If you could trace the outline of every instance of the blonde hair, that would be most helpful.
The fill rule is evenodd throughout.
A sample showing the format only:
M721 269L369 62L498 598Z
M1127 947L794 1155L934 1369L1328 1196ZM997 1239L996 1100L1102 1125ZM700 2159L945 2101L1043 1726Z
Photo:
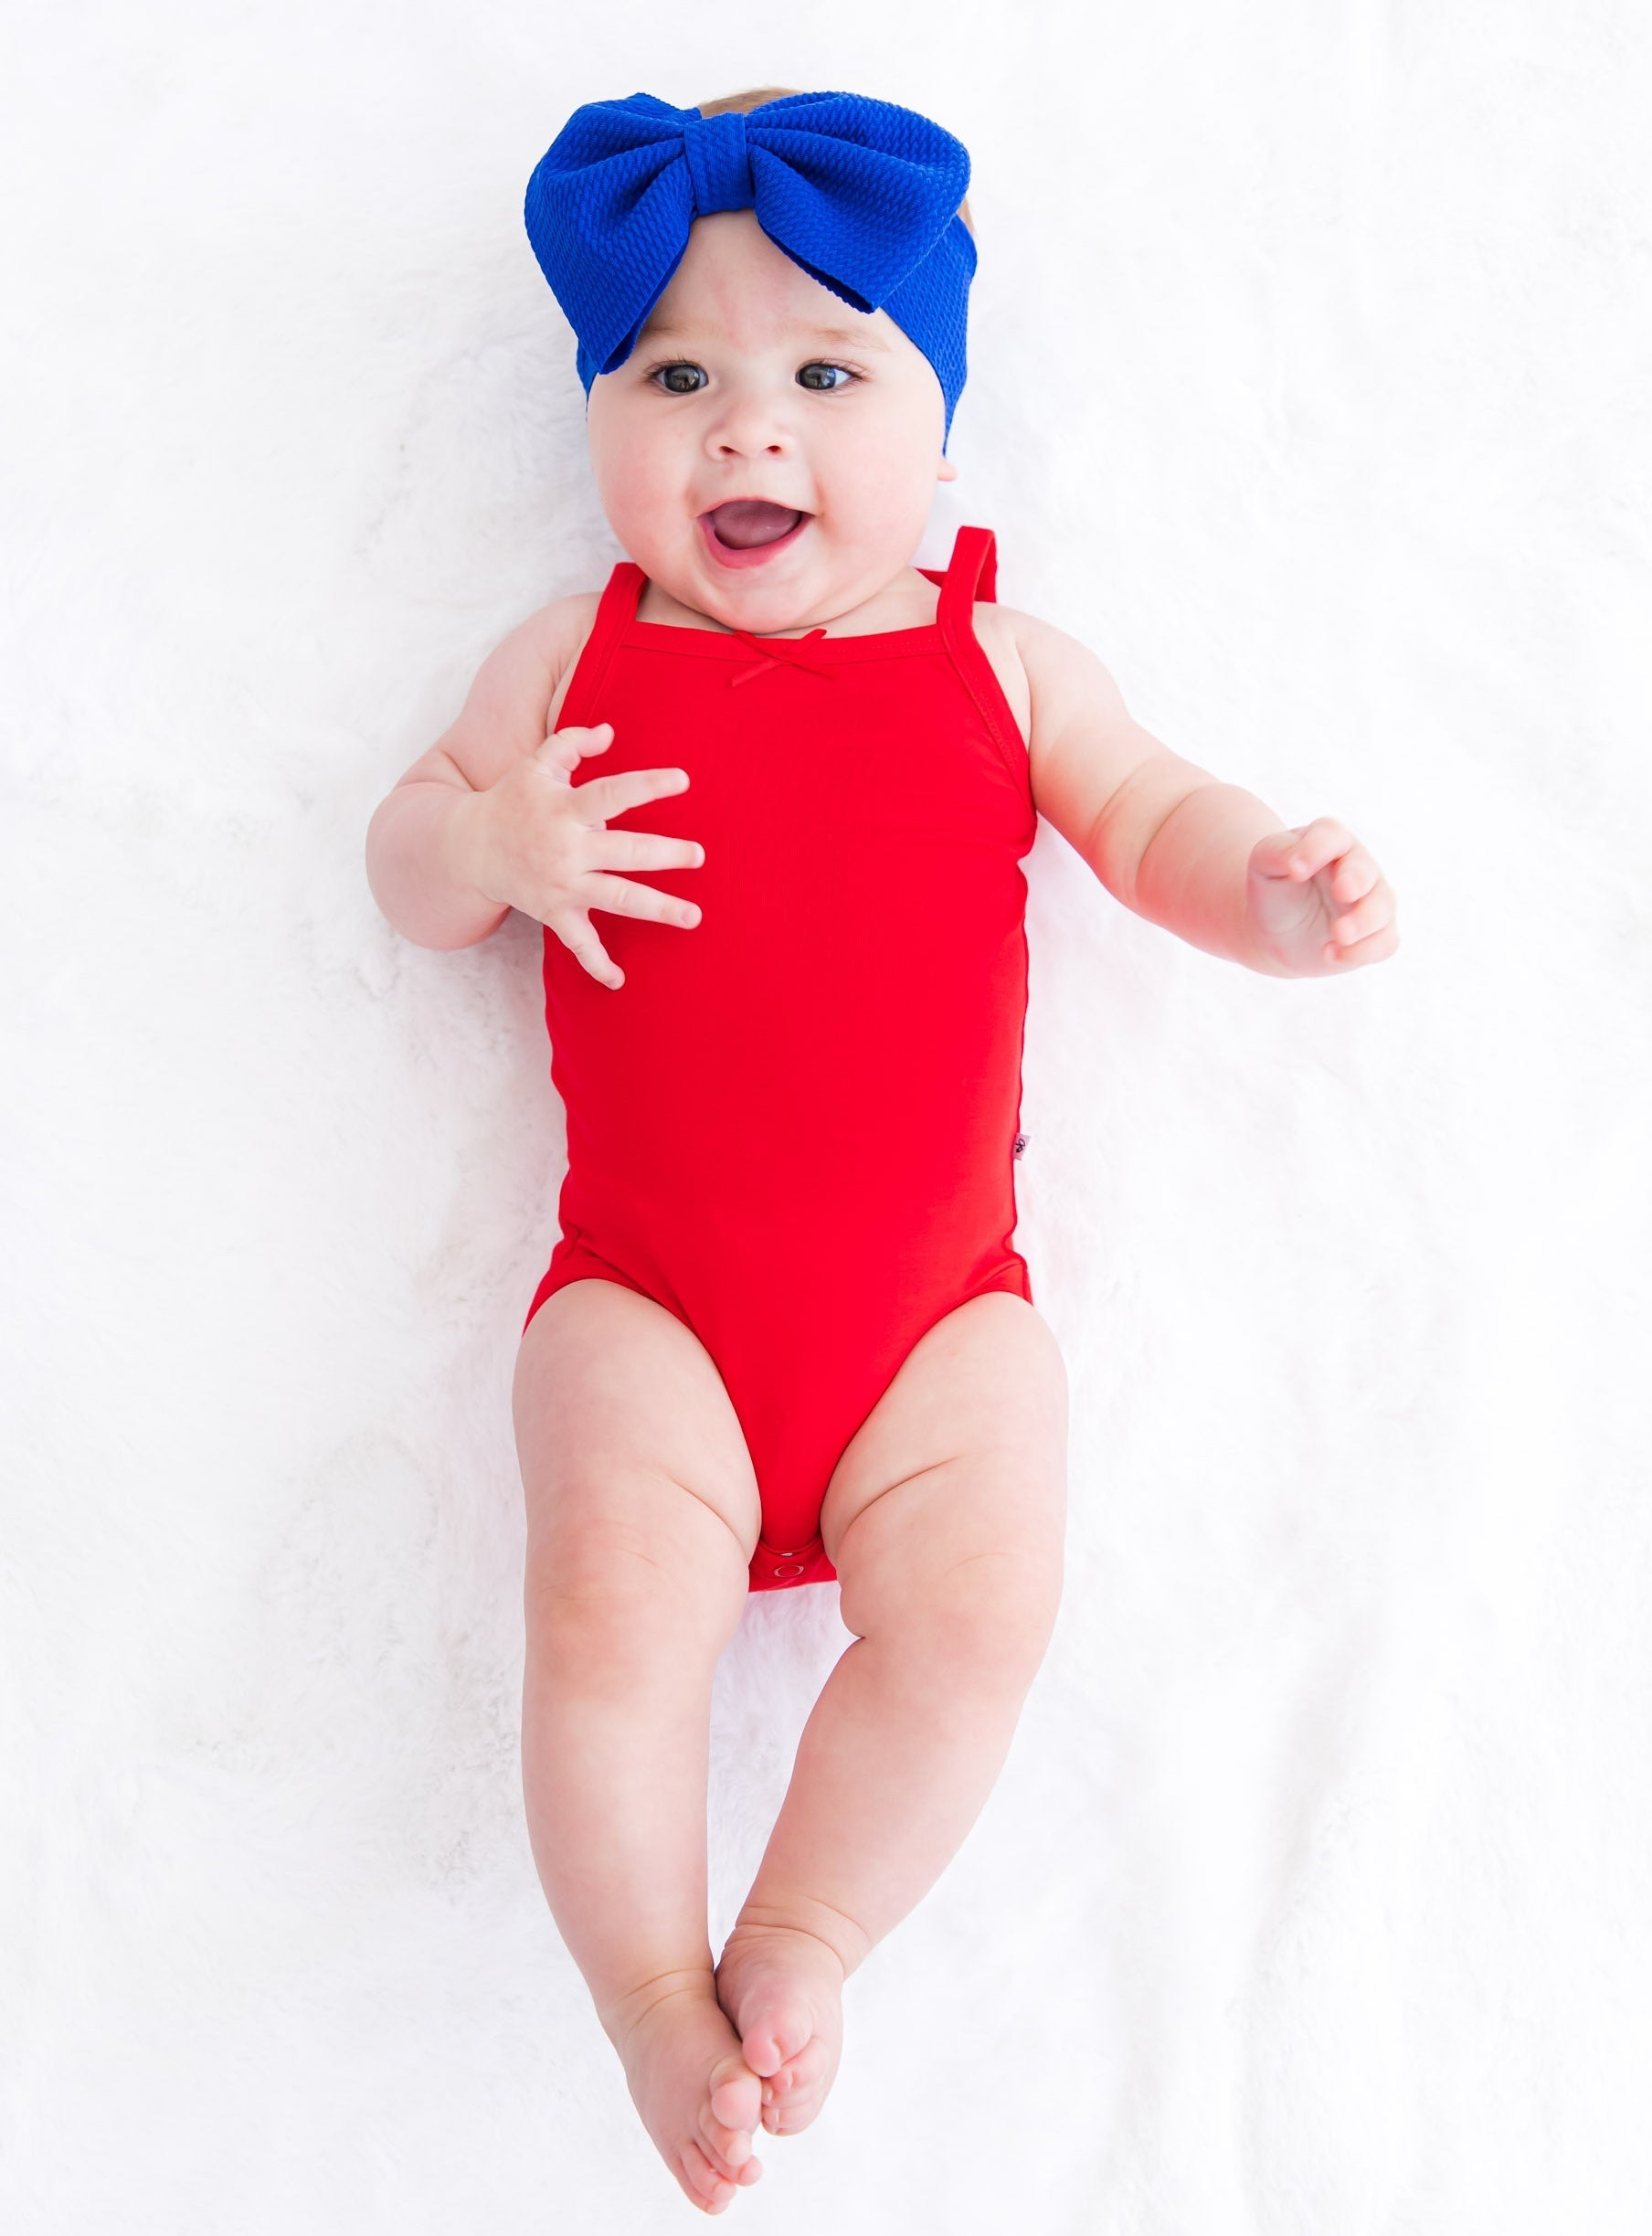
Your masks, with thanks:
M731 111L748 112L763 103L798 92L799 89L770 86L745 90L696 104L701 114L707 117ZM973 238L974 229L966 196L957 213Z

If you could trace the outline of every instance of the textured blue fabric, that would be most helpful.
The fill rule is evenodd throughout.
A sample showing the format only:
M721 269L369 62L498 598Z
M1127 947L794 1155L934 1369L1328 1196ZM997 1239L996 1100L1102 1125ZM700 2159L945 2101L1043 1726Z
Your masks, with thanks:
M915 111L857 94L831 91L786 95L751 110L704 116L643 93L586 104L576 111L530 176L524 207L528 236L541 268L577 338L577 371L588 394L595 377L622 366L681 260L695 217L750 207L768 238L810 276L861 313L883 309L932 364L945 397L947 433L966 377L967 294L977 264L974 241L957 212L969 182L969 156L959 140Z

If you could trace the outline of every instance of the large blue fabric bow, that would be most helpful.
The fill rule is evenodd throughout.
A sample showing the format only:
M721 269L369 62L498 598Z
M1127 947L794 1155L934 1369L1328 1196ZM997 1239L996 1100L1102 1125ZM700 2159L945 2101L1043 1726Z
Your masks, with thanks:
M643 93L579 107L531 175L524 211L533 251L578 340L577 367L588 395L593 379L623 365L682 259L695 217L751 207L768 237L808 273L860 313L884 309L932 363L946 400L946 430L966 376L967 292L977 264L973 239L957 212L969 182L969 156L959 140L913 110L849 92L803 92L708 118Z

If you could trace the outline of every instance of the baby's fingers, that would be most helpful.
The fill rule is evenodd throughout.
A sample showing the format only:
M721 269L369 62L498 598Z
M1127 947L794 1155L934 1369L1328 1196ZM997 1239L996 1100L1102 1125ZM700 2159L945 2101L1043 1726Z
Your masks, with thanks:
M1361 898L1334 917L1329 926L1330 938L1340 948L1350 948L1391 922L1394 914L1392 893L1380 880L1378 884Z
M609 955L585 911L577 911L556 920L552 927L562 942L591 976L612 990L624 984L624 974Z
M696 904L622 877L594 870L584 878L580 888L586 907L598 907L610 912L685 927L698 925L702 912Z
M1331 938L1322 949L1324 960L1342 968L1384 959L1396 950L1399 942L1392 895L1385 885L1381 886L1335 919L1330 927Z
M1346 827L1334 818L1320 816L1297 832L1274 834L1260 843L1267 849L1273 874L1280 874L1280 864L1285 875L1306 879L1345 856L1357 842Z
M584 756L606 750L613 739L613 726L606 723L588 727L577 726L556 731L548 735L535 749L535 758L544 766L555 767L570 775Z
M586 858L591 868L616 872L704 866L704 849L698 842L652 833L606 827L587 835Z
M686 789L690 781L686 770L668 768L618 772L610 776L591 778L577 789L581 810L603 822L630 808Z

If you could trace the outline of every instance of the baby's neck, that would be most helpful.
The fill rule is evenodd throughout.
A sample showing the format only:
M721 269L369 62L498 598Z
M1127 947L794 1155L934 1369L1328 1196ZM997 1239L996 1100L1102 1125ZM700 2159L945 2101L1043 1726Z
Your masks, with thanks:
M795 637L823 627L837 637L877 633L931 624L936 617L939 591L913 566L905 566L875 593L831 613L821 609L785 627L745 631L758 637ZM635 614L639 620L668 626L721 631L731 633L746 625L685 605L652 578L646 579Z

